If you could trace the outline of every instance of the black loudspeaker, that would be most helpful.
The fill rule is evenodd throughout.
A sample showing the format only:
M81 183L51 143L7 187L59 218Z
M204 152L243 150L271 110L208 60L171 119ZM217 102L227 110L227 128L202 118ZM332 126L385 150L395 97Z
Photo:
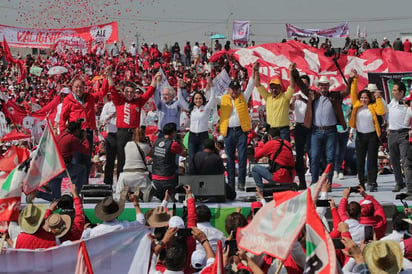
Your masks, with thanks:
M104 199L107 196L112 196L113 192L112 187L111 185L101 184L86 184L88 185L83 185L83 186L80 193L83 201L83 203L97 203Z
M225 202L226 198L225 181L224 173L219 175L189 175L179 176L179 184L184 185L190 185L193 193L197 201L208 202Z

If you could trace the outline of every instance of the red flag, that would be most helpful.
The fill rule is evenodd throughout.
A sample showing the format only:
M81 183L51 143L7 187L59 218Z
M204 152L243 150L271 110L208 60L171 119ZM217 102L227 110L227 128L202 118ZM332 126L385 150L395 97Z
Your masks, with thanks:
M309 273L313 274L317 273L322 274L333 273L337 273L335 248L329 234L325 229L317 213L312 200L310 192L308 188L307 197L307 210L306 233L306 256L305 273Z
M0 170L2 171L9 172L13 170L17 165L25 160L30 156L30 152L27 148L13 146L8 149L4 155L0 160Z
M3 36L3 40L4 54L6 61L10 63L16 64L19 66L20 72L20 77L17 82L18 83L19 83L24 79L26 78L26 72L24 66L24 62L21 60L15 60L12 55L10 49L6 40L5 36Z
M75 274L90 274L94 273L92 267L90 260L85 243L84 241L81 241L79 245Z

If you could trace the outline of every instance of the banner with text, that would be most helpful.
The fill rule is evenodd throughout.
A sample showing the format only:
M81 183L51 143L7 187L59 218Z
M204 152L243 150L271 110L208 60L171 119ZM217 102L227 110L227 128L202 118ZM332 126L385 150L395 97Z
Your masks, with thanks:
M10 47L48 48L55 47L56 44L63 43L72 45L75 44L81 46L88 44L94 41L98 41L106 43L112 43L118 40L118 31L117 22L110 22L112 23L103 24L80 28L56 29L41 29L18 27L0 25L0 41L2 41L4 35Z
M314 36L330 38L335 38L348 37L349 35L349 26L348 22L346 22L334 27L326 29L308 29L300 28L291 24L286 24L286 28L287 36L288 38L295 37L312 37Z

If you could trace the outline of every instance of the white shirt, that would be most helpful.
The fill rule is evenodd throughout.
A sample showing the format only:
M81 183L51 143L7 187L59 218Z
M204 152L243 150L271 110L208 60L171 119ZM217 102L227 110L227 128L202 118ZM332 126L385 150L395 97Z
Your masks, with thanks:
M101 125L105 125L107 128L108 133L115 133L117 132L116 119L116 114L115 116L114 114L112 118L108 120L108 117L111 116L111 115L116 113L116 109L114 103L111 101L105 104L102 110L99 121Z
M208 131L209 125L209 120L211 111L215 106L217 102L215 95L215 92L213 86L210 91L210 98L206 105L201 105L200 107L194 106L190 114L190 131L194 133L199 133L203 132ZM186 100L182 100L182 107L188 111L189 105ZM182 96L180 91L177 96Z
M210 245L216 253L217 243L220 240L222 242L222 246L226 245L225 244L226 238L223 232L212 226L210 223L207 222L197 223L197 228L203 232L204 232L207 237L208 240ZM203 246L198 242L197 241L196 248L197 249L203 249Z
M363 106L358 109L358 110L356 114L356 128L357 132L364 133L368 133L375 132L375 129L373 121L372 114L368 108L367 106Z
M137 50L135 46L131 46L129 49L129 52L133 57L137 55L136 54Z
M306 112L307 107L307 103L301 100L296 99L295 102L295 110L294 108L295 121L298 123L304 123L304 120ZM296 95L300 95L303 99L307 100L308 99L307 96L300 91L295 94Z
M136 221L131 222L125 221L121 222L116 219L112 221L108 222L104 222L101 224L93 228L89 228L83 231L83 233L81 239L85 240L109 233L115 231L134 226L138 227L139 226L145 227L144 226L145 222L144 215L141 213L137 214L136 215Z
M200 50L199 46L195 45L192 47L192 52L193 56L199 55L201 54L201 50Z
M404 123L406 114L407 113L407 109L404 105L400 105L398 100L392 99L388 106L388 112L389 110L388 116L389 130L396 130L405 129Z
M359 223L359 221L354 219L348 219L344 222L347 223L349 227L349 231L351 235L353 240L356 244L360 244L364 239L365 229L365 225Z
M404 126L405 128L409 128L411 125L412 114L412 110L411 108L407 108L407 110L404 121Z
M402 242L405 234L408 234L409 236L409 232L407 231L397 231L395 230L391 232L393 233L387 235L380 239L381 241L384 240L393 240L398 242Z
M128 142L127 142L124 148L125 154L125 163L123 168L124 170L126 169L141 168L145 169L146 167L145 162L144 164L145 159L142 159L141 155L139 151L135 142L134 141L130 141ZM143 156L147 156L151 149L149 145L142 143L139 142L138 144L142 150L144 154Z
M240 122L239 118L234 102L235 101L231 98L233 109L232 107L232 112L229 118L229 127L237 127L241 125ZM247 104L254 88L254 80L250 78L247 86L246 89L243 94L246 101L245 103Z

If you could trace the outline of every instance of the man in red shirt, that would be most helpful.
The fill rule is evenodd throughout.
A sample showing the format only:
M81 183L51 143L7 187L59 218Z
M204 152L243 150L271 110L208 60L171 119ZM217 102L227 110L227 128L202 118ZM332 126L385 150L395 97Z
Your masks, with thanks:
M95 93L85 92L85 85L83 81L77 78L73 83L71 90L72 91L63 101L59 122L59 128L60 132L64 132L67 128L67 124L70 122L82 121L81 128L86 133L89 143L89 147L93 147L93 133L96 129L96 119L95 106L103 95L102 91ZM91 154L85 155L77 152L74 156L74 163L81 164L86 166L86 177L88 182L89 173L91 166ZM106 84L107 86L107 81L104 80L102 90Z
M148 100L152 97L156 87L157 81L161 80L161 74L157 74L152 80L151 84L143 95L136 96L136 85L130 81L125 81L122 87L122 91L118 92L117 88L114 86L114 82L112 76L112 67L107 67L107 76L108 84L111 90L112 100L116 108L116 112L117 118L116 122L118 130L117 133L117 178L123 170L123 168L125 161L125 155L124 148L127 142L131 141L134 130L140 126L140 116L141 110ZM103 92L105 95L108 91L108 89L104 89Z
M68 128L59 134L56 138L56 143L58 148L66 165L66 169L71 179L72 183L76 185L77 189L82 189L83 184L87 184L86 169L85 165L72 163L72 160L76 152L84 155L90 155L90 148L89 143L86 137L86 132L82 131L80 121L76 122L69 122ZM49 183L52 193L38 192L36 196L45 200L52 201L61 197L61 182L64 177L68 177L66 171L64 171Z
M255 165L252 169L252 175L257 187L263 192L263 186L262 177L271 183L293 183L295 175L295 164L290 143L286 140L282 140L280 137L280 133L279 129L273 128L268 129L268 140L266 143L255 148L255 157L257 160L268 155L269 159L269 167L267 168L261 165Z

